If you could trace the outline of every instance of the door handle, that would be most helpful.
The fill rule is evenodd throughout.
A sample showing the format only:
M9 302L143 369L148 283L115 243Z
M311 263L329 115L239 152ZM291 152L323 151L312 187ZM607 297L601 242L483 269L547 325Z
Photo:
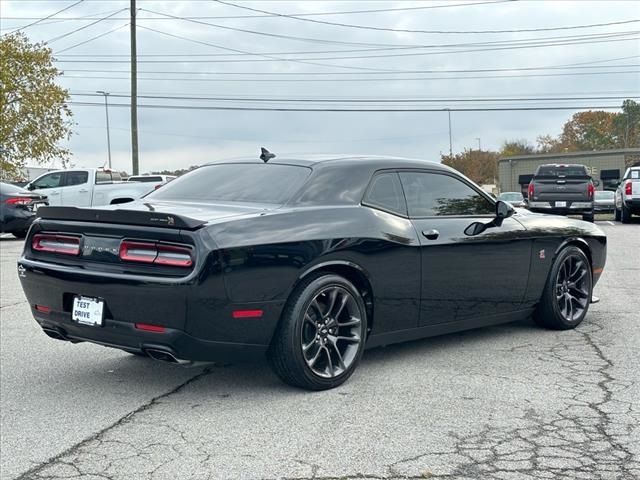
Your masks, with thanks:
M83 189L79 190L79 193L86 193L89 191L86 189Z
M436 240L439 236L439 231L434 229L426 231L424 231L422 232L423 236L427 238L429 240Z

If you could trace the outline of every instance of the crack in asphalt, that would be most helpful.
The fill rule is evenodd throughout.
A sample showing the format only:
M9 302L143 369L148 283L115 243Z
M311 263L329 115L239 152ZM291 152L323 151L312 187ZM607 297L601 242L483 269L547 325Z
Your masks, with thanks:
M34 478L43 479L66 478L71 478L85 475L75 463L66 461L64 459L75 452L79 450L84 446L94 441L100 441L103 436L108 432L130 421L135 415L151 408L162 400L180 391L192 383L202 378L211 373L211 368L207 367L203 371L181 383L171 390L162 394L152 398L151 400L123 416L115 422L57 455L19 475L15 480L30 480ZM75 475L40 475L45 470L53 465L60 465L69 467L77 472ZM90 474L91 475L111 480L112 477L95 472ZM135 451L137 446L131 445L132 451Z

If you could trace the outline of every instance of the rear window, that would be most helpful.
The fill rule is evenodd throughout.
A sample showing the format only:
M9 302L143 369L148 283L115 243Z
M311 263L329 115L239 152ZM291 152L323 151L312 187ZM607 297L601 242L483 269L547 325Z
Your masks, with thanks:
M515 192L517 193L502 193L498 198L505 201L519 201L523 200L523 195L520 193Z
M199 168L167 184L150 194L146 198L156 200L163 200L203 202L228 202L251 203L283 204L300 188L311 172L310 168L300 166L273 164L241 164L224 164L210 165Z
M103 183L117 181L121 181L122 178L119 172L103 171L96 171L96 183Z
M563 165L547 165L538 167L536 174L537 177L555 177L559 178L574 177L589 177L586 167L579 165L571 165L567 166Z
M4 183L0 183L0 193L3 194L11 194L24 193L25 191L24 189L14 185Z

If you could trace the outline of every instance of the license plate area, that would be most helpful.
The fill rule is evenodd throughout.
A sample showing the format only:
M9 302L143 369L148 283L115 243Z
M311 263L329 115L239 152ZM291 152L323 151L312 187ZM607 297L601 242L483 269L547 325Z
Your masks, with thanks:
M84 325L97 326L101 326L103 322L104 312L104 300L92 297L76 295L73 299L72 312L72 320Z
M565 201L556 201L555 204L556 207L565 207L567 206L567 202Z

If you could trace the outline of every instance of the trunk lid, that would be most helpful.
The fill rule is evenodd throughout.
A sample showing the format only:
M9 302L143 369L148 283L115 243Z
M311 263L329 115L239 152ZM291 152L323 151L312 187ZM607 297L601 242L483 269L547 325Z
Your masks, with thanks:
M581 201L589 201L588 186L590 182L590 178L534 178L534 198L539 201L554 200Z

